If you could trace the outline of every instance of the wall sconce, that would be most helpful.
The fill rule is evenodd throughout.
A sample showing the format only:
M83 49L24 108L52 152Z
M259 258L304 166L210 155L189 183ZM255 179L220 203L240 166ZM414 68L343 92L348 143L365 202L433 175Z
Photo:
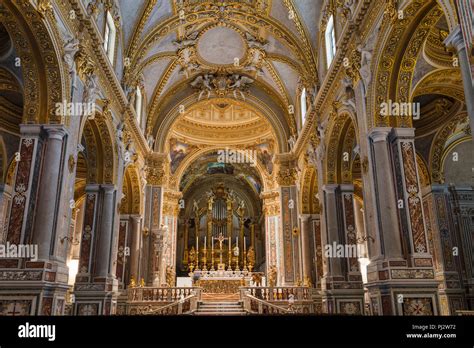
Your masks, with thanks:
M62 243L63 245L65 241L67 241L73 245L76 246L74 245L79 245L80 243L79 241L73 238L66 236L62 238L60 238L61 245Z
M142 233L143 231L143 236L146 237L149 235L149 231L148 227L143 227Z

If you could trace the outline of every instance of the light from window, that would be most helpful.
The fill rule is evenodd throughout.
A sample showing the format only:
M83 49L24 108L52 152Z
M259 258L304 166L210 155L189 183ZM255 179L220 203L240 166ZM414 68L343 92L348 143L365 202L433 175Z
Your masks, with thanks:
M335 56L336 52L336 42L335 38L334 21L332 14L328 21L325 34L326 53L327 63L327 68L329 68Z
M139 127L141 127L142 108L142 95L140 87L137 87L136 93L135 110L136 110L137 120Z
M116 31L115 24L110 12L107 12L106 21L106 26L104 36L104 47L110 62L113 63L115 49L115 45Z
M303 126L305 122L306 118L307 107L306 100L306 90L307 89L303 88L300 98L300 105L302 125Z

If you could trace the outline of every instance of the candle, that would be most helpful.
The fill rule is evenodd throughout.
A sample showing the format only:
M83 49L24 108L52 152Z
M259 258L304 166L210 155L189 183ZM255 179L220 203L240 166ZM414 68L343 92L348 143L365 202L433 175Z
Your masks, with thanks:
M207 244L207 236L205 236L204 239L204 248L206 248Z
M198 252L198 236L196 236L196 252Z
M238 235L236 238L236 247L238 247Z
M243 246L244 250L244 254L246 250L246 238L244 235L244 244Z

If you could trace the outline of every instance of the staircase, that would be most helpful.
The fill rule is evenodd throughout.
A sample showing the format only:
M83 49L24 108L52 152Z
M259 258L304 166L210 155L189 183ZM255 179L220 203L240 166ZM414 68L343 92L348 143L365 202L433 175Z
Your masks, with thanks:
M196 315L207 315L211 316L218 315L230 315L228 316L246 315L247 314L243 307L242 302L238 301L231 302L229 301L222 301L218 302L212 301L208 301L204 302L199 302L197 310L193 313Z

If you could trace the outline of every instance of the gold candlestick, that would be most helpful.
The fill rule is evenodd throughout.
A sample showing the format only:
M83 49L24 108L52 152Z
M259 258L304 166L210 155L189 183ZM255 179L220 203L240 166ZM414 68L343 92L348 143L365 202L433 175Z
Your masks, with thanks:
M203 250L203 258L202 256L203 270L206 271L207 271L207 250L206 246Z

